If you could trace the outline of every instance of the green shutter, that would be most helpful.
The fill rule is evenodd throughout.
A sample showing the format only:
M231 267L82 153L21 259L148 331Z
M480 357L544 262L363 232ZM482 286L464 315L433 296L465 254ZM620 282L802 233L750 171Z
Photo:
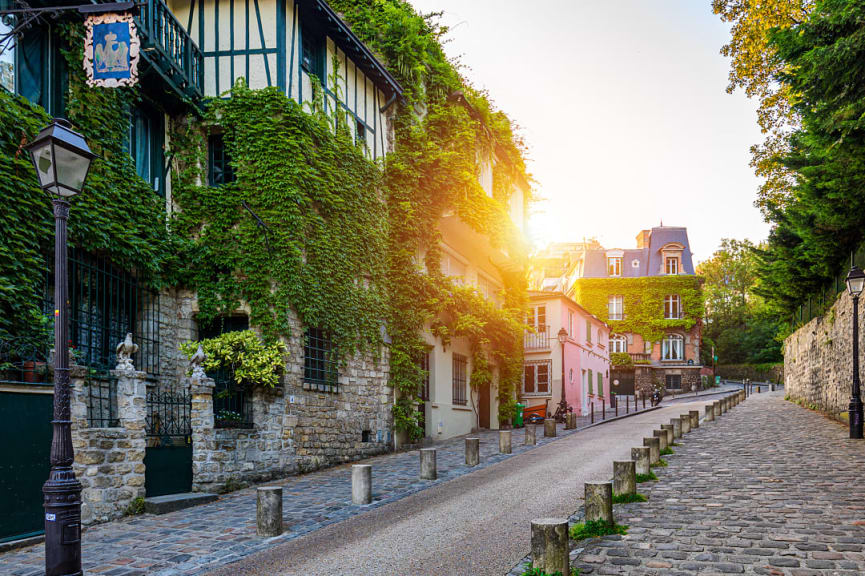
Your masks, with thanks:
M601 373L597 373L598 395L602 397L603 397L604 393L603 384L603 374Z
M593 374L592 369L588 370L588 394L592 395L593 393Z
M586 341L590 343L591 343L592 340L591 335L591 322L590 320L586 320Z

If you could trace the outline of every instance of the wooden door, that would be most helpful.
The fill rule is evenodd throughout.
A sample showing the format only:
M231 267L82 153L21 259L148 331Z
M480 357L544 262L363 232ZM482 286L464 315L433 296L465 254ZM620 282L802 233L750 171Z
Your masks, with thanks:
M479 428L490 429L490 384L487 383L480 387L479 394Z

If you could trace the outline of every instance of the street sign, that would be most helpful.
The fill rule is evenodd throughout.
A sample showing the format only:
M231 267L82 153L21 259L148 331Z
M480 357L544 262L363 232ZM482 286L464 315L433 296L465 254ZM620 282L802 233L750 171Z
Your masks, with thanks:
M140 45L136 27L132 15L127 13L101 13L89 15L85 21L86 34L83 65L87 75L87 81L89 86L109 87L132 86L138 82L138 65Z

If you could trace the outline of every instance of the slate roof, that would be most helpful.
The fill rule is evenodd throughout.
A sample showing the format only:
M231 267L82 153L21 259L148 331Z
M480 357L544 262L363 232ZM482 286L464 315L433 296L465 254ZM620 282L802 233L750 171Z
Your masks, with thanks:
M655 227L651 229L648 247L639 249L623 249L622 266L622 277L629 278L651 276L658 276L661 269L662 248L667 244L676 243L683 245L681 274L694 275L695 273L686 227ZM608 249L598 250L586 250L582 278L608 278L606 256ZM635 269L631 263L635 260L639 260L639 266Z

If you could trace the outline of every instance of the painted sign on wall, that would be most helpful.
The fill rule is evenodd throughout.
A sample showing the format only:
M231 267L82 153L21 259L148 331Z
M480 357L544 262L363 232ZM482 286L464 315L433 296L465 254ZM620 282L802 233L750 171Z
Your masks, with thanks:
M86 31L84 57L84 64L89 86L114 87L135 85L138 79L138 65L140 45L135 24L131 14L106 13L90 15L85 22Z

